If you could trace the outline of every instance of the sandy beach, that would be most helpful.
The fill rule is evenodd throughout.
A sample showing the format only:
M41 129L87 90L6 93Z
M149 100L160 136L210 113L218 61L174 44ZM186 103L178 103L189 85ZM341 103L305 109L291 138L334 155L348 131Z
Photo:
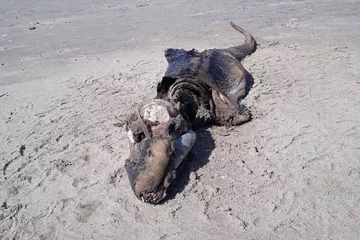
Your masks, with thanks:
M360 238L360 2L356 0L302 1L228 1L171 1L157 0L129 1L118 0L90 1L4 1L0 6L0 239L156 239L160 240L181 239L281 239L356 240ZM197 131L198 138L188 158L179 169L180 174L169 190L167 202L154 206L137 200L130 187L123 164L129 155L128 140L124 128L125 117L137 106L155 97L157 84L168 66L163 51L169 47L200 50L235 46L245 39L231 28L230 21L242 26L255 37L259 45L257 51L242 62L253 78L254 83L245 101L253 115L252 121L238 127L211 127Z

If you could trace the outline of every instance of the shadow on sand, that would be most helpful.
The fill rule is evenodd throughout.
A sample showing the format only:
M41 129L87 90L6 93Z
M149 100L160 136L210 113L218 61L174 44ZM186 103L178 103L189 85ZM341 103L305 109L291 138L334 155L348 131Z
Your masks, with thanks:
M171 199L175 198L176 195L184 190L186 186L189 182L191 172L195 172L207 164L209 160L209 157L215 147L214 141L209 131L205 129L201 129L196 131L197 135L196 141L192 149L177 170L176 178L175 179L167 191L167 195L163 202L165 202Z

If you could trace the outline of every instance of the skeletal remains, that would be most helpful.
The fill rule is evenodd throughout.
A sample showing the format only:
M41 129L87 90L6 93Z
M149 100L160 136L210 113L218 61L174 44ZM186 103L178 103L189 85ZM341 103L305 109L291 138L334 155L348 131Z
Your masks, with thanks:
M131 186L137 198L145 202L155 204L160 202L165 197L167 189L176 176L176 170L182 161L191 149L196 139L196 134L194 130L209 124L232 126L249 121L251 113L239 101L245 97L247 89L246 71L241 64L241 60L255 51L257 45L252 35L240 27L231 22L233 28L244 35L247 40L241 45L224 49L212 49L199 52L195 49L188 51L181 49L167 49L164 53L169 65L164 77L157 87L157 97L150 102L141 106L126 119L126 130L130 140L130 156L126 161L125 166Z

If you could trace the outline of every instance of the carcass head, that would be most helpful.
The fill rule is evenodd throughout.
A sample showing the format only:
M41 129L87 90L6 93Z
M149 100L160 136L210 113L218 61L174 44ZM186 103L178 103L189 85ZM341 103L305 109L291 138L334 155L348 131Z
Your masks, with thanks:
M175 177L176 170L180 164L192 147L196 139L196 134L188 128L186 121L179 115L174 107L169 102L162 100L156 100L149 104L144 105L140 110L128 118L126 129L130 140L130 157L126 161L125 167L129 178L130 184L137 198L141 199L142 201L155 204L160 202L165 196L165 192Z

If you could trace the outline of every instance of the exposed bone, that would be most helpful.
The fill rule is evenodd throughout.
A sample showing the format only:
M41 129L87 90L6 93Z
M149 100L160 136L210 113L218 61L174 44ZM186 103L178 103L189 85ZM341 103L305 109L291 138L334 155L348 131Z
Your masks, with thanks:
M229 104L229 102L224 95L218 92L220 98L224 103Z
M175 142L175 148L168 166L168 174L166 178L165 177L164 185L166 189L171 183L171 182L175 176L175 171L184 159L185 157L189 152L193 146L196 140L196 134L193 130L189 130L187 133L178 138Z
M177 111L174 107L173 105L166 101L159 99L154 99L150 103L143 106L140 110L140 114L141 114L143 119L158 124L151 126L151 129L152 133L159 134L163 132L167 124L171 118L177 115Z
M196 140L196 134L193 130L189 130L189 132L188 132L177 139L175 143L175 148L171 162L169 163L169 167L170 169L174 169L178 168L178 167L182 161L189 152L193 146Z

